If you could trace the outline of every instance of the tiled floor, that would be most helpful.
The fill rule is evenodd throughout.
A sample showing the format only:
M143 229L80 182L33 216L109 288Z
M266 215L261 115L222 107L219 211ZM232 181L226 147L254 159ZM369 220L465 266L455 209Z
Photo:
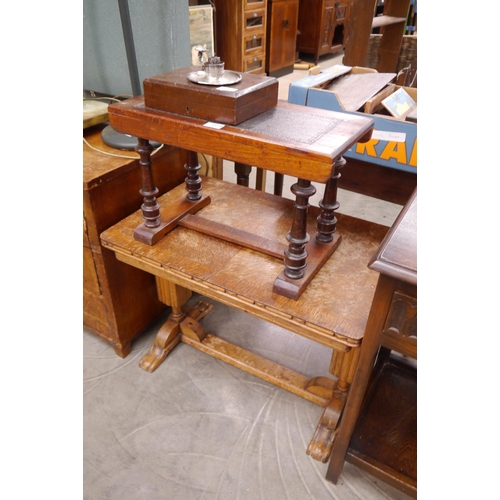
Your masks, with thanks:
M333 485L324 479L327 465L314 460L304 453L323 410L319 407L183 344L177 346L162 365L151 375L138 367L139 360L148 348L166 315L158 319L132 343L132 351L126 359L118 358L111 347L101 339L84 330L83 335L84 357L84 498L88 500L112 499L127 500L259 499L280 500L336 499L341 500L405 500L409 497L347 463L338 485ZM264 356L311 376L328 373L331 350L226 306L215 304L215 310L203 320L204 328ZM342 191L339 195L340 211L390 226L402 207ZM285 95L291 79L302 78L307 72L296 71L280 80L280 95ZM226 180L233 180L232 164L227 163L224 175ZM289 193L286 180L284 194ZM329 60L319 64L334 64Z

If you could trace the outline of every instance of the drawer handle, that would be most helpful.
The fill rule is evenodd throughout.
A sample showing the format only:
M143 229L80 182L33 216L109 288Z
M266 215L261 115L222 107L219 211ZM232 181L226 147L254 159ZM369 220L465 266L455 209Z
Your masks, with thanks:
M253 16L254 18L258 16L257 12L254 12Z

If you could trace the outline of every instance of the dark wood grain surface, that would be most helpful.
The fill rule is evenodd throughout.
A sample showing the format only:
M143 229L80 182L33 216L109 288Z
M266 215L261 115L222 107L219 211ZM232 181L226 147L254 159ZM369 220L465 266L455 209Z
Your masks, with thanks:
M381 246L369 263L370 268L375 270L381 273L414 285L417 285L417 190L415 190L407 204L402 211L384 240Z

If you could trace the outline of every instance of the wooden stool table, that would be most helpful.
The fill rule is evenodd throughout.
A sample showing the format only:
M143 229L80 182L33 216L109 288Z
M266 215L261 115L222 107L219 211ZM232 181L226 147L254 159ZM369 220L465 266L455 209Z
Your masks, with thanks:
M110 122L114 130L139 137L138 152L141 156L143 205L140 210L101 234L103 246L113 251L119 260L155 275L160 300L172 308L172 313L139 365L147 371L154 371L178 342L182 341L326 408L307 450L314 459L328 461L335 431L354 372L376 282L376 274L365 266L387 232L387 227L337 214L337 185L345 151L357 142L369 140L373 127L372 119L279 102L278 106L236 126L224 125L147 108L141 96L108 107ZM185 305L193 291L275 324L334 349L329 370L334 378L316 377L311 379L224 341L204 331L200 321L211 309L204 301L189 310ZM199 177L196 151L294 177L298 179L291 189L296 196L296 202L215 179ZM189 150L186 182L159 198L152 174L149 139ZM319 208L309 206L308 200L315 192L312 182L325 183L325 192Z
M285 233L288 241L288 248L277 253L280 257L284 255L284 269L275 280L274 289L288 297L298 298L317 271L340 243L336 230L337 188L340 170L346 164L341 155L357 142L370 140L373 129L372 119L279 102L277 106L235 126L214 123L191 117L156 110L146 107L142 96L109 106L110 123L116 131L139 137L137 151L141 156L143 171L141 192L145 198L142 207L144 222L135 229L134 237L143 242L153 245L189 214L193 214L210 203L210 199L202 194L202 184L198 172L200 168L196 152L203 152L214 156L292 176L298 179L291 189L296 196L295 213L289 232ZM188 150L191 154L185 167L187 171L186 184L187 195L162 215L156 200L157 192L151 169L151 147L149 139ZM309 198L317 192L312 181L326 184L316 227L316 237L310 241L305 225ZM218 226L216 230L220 236L253 248L263 248L262 241L255 242L252 234L242 230L230 236L231 228ZM203 220L195 219L197 230L214 234L214 225L206 226Z

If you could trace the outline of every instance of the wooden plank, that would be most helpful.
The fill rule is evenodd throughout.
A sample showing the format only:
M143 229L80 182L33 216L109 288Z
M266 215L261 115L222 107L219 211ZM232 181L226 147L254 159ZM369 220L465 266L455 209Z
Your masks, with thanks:
M157 227L153 228L147 227L144 222L138 225L134 232L134 238L141 242L153 245L159 241L162 237L176 227L181 219L188 214L193 213L208 205L211 201L210 196L202 196L201 199L193 202L186 199L184 193L182 193L178 202L167 207L161 212L160 223Z
M389 96L394 92L395 88L395 84L390 84L380 92L373 97L369 99L366 103L364 107L364 114L371 114L375 111L379 110L382 106L382 100Z
M382 15L383 16L378 16L373 18L372 27L372 29L391 25L400 23L404 23L407 19L403 17L396 17L392 16Z
M358 111L369 99L375 95L396 77L396 73L366 73L362 74L349 74L343 77L337 79L325 89L335 93L345 111Z
M284 252L288 246L283 243L259 236L246 231L223 224L208 220L195 215L187 215L177 223L184 227L207 234L211 236L217 237L225 240L280 259L284 259Z
M329 400L311 392L306 389L309 382L310 378L244 349L238 346L213 335L207 334L206 338L201 342L196 341L184 335L181 336L181 341L227 363L235 367L260 378L277 386L312 402L320 406L325 406Z

